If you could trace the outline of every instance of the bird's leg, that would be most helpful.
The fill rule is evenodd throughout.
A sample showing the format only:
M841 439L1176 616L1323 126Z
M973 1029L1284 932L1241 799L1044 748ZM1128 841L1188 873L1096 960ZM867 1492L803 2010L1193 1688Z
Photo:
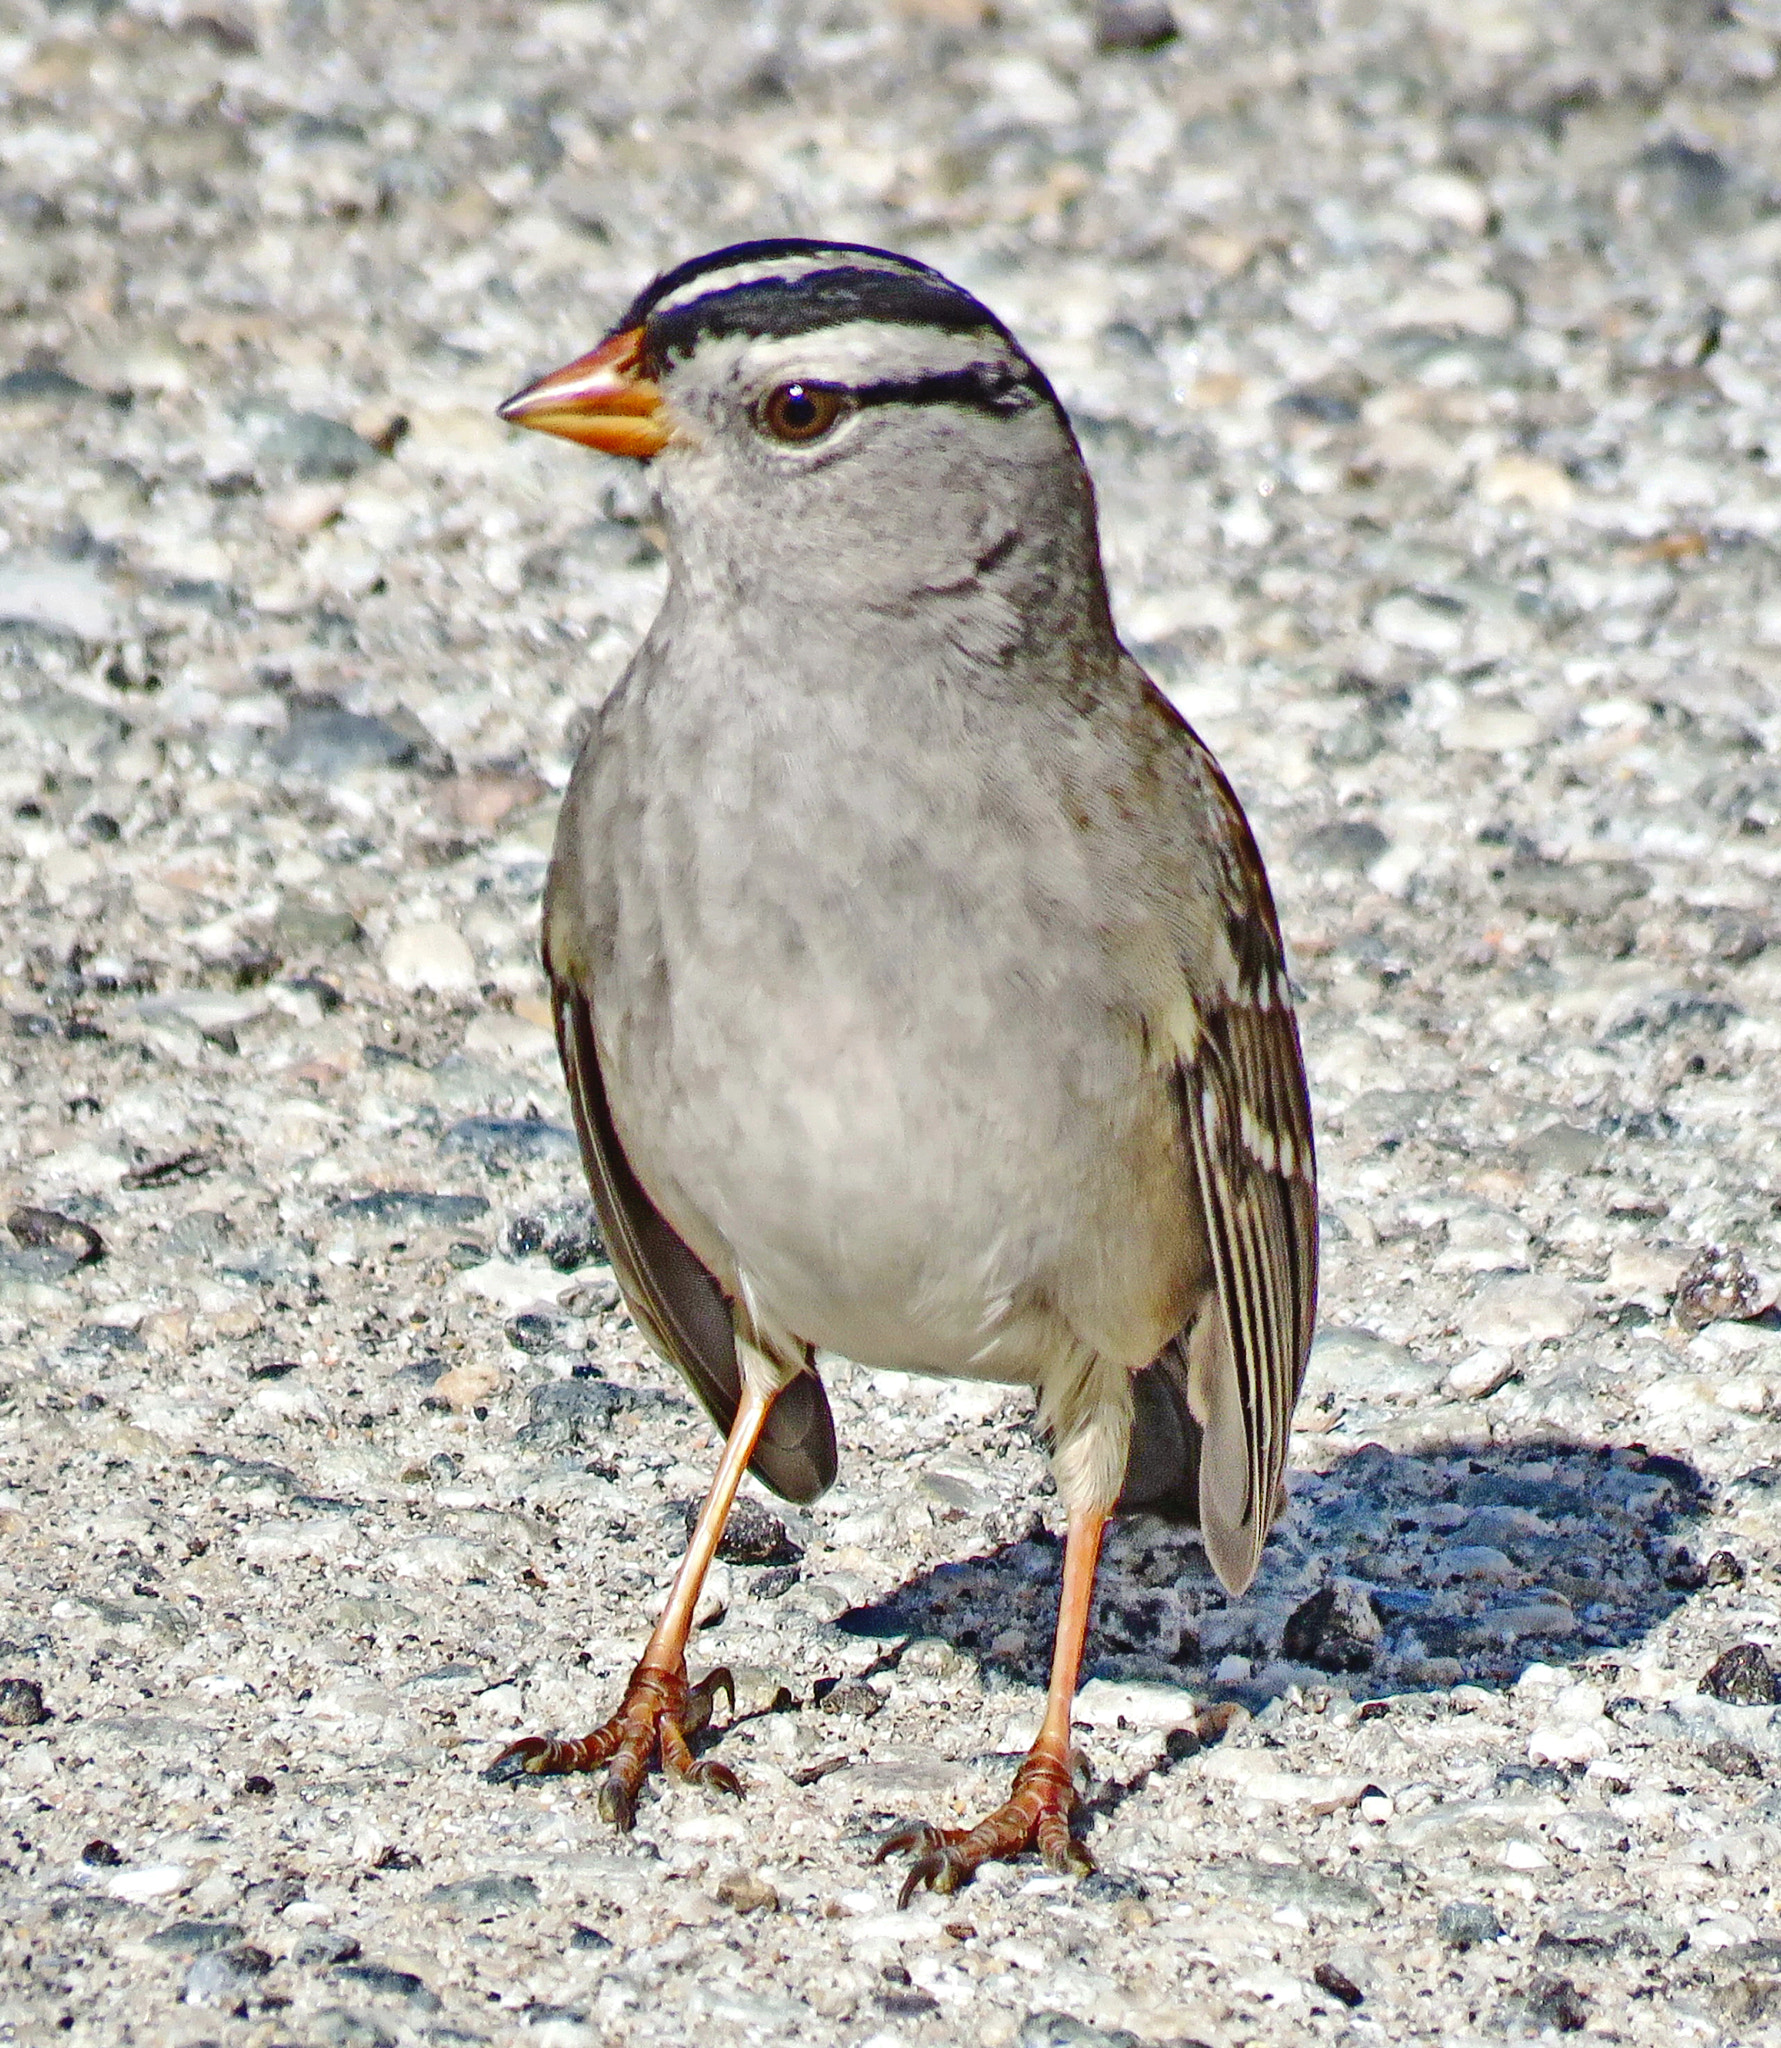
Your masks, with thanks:
M577 1740L532 1736L508 1745L482 1773L489 1782L503 1782L522 1776L588 1771L610 1764L598 1801L601 1816L623 1830L632 1825L637 1793L656 1753L670 1778L707 1785L740 1796L742 1789L733 1772L719 1762L694 1760L688 1741L708 1723L714 1699L721 1692L735 1705L731 1674L719 1667L693 1687L687 1683L685 1650L697 1602L739 1485L753 1453L773 1400L745 1383L735 1422L665 1605L642 1658L634 1668L617 1712L602 1726Z
M921 1885L946 1895L958 1890L985 1861L1010 1860L1033 1848L1054 1872L1085 1874L1095 1869L1092 1856L1070 1832L1070 1818L1077 1802L1070 1737L1071 1715L1090 1615L1096 1570L1106 1521L1105 1511L1072 1511L1067 1528L1063 1582L1045 1716L1032 1747L1016 1773L1009 1801L970 1829L950 1829L919 1822L904 1824L879 1845L874 1861L908 1850L917 1857L900 1889L898 1904L905 1908Z

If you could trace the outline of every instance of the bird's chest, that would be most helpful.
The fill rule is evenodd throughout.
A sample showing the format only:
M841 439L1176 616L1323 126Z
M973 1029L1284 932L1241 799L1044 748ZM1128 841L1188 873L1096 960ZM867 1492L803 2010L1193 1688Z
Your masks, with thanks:
M640 1178L676 1226L726 1278L740 1270L796 1302L803 1334L864 1356L866 1333L841 1321L919 1294L965 1343L1006 1284L1047 1265L1049 1240L1075 1223L1050 1193L1060 1181L1088 1188L1117 1150L1140 1080L1124 1045L1097 1028L1108 999L1092 880L1064 813L1031 788L1018 801L984 762L917 761L894 734L823 752L714 745L695 784L676 794L657 779L598 851L604 919L594 984L595 1023L613 1116Z

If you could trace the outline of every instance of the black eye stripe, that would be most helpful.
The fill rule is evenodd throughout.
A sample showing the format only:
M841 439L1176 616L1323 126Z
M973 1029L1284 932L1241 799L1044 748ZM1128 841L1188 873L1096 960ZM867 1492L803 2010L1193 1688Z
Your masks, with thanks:
M1020 371L999 366L993 369L972 369L848 387L849 395L859 406L900 404L921 405L957 405L1003 417L1022 411L1048 389L1039 373L1029 366Z

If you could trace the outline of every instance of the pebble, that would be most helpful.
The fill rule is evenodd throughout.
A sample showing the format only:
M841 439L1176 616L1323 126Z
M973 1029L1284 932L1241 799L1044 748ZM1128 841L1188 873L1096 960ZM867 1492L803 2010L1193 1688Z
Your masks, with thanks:
M485 1920L500 1914L535 1909L541 1900L537 1880L526 1874L484 1874L434 1886L425 1893L426 1903L451 1916Z
M1735 1645L1717 1658L1699 1681L1699 1692L1738 1706L1770 1706L1781 1702L1781 1683L1763 1648L1758 1643L1746 1641Z
M426 990L442 993L460 993L475 989L477 978L476 961L470 947L455 926L434 919L402 926L387 941L381 955L384 974L394 986L405 991Z
M447 1128L440 1138L441 1151L470 1153L486 1161L505 1163L578 1158L578 1146L573 1130L537 1117L512 1118L489 1116L475 1116L462 1119Z
M116 639L122 618L115 591L90 563L17 556L0 560L0 625L21 625L66 635L77 641L95 645Z
M208 2007L235 2007L259 1989L262 1980L272 1968L273 1959L267 1950L244 1942L233 1947L213 1949L199 1955L187 1971L181 1995L185 2004Z
M373 1961L350 1961L334 1966L329 1972L329 1979L343 1988L366 1994L385 1997L425 2015L441 2010L441 2001L418 1974Z
M1314 1342L1307 1384L1314 1389L1325 1384L1348 1398L1364 1401L1414 1400L1426 1396L1441 1378L1440 1365L1416 1358L1406 1347L1393 1343L1364 1328L1324 1328Z
M0 1727L27 1728L42 1725L52 1717L45 1703L41 1685L36 1681L17 1678L0 1679Z
M1449 1391L1460 1398L1474 1400L1487 1398L1515 1375L1517 1368L1513 1351L1499 1346L1482 1348L1457 1364L1448 1372L1445 1384Z
M1487 1282L1462 1312L1465 1336L1483 1347L1508 1348L1568 1337L1580 1327L1590 1310L1589 1298L1573 1283L1542 1275L1518 1274Z

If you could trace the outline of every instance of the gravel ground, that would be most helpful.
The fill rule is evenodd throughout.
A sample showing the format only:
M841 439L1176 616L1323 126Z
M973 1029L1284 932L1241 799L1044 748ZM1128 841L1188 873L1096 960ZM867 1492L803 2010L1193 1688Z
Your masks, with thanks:
M500 5L12 1L0 23L0 1014L0 1821L0 2040L357 2048L425 2042L1126 2043L1780 2040L1781 1317L1781 426L1781 15L1774 1L1177 0L1174 41L1123 49L1063 0ZM1222 755L1258 826L1301 981L1326 1188L1325 1323L1295 1443L1294 1501L1252 1594L1227 1604L1187 1540L1135 1522L1112 1543L1081 1707L1100 1876L1076 1885L1018 1866L900 1914L868 1847L888 1818L982 1810L1036 1721L1058 1565L1057 1514L1021 1397L836 1370L843 1483L809 1514L754 1515L715 1578L694 1662L735 1668L738 1714L717 1741L748 1802L651 1790L629 1839L601 1827L585 1780L496 1790L475 1775L504 1737L605 1712L713 1462L712 1435L624 1318L581 1197L534 955L543 858L580 725L658 602L663 570L637 475L497 425L498 398L586 345L652 269L729 238L791 229L887 242L934 260L1005 313L1055 378L1083 432L1126 633Z

